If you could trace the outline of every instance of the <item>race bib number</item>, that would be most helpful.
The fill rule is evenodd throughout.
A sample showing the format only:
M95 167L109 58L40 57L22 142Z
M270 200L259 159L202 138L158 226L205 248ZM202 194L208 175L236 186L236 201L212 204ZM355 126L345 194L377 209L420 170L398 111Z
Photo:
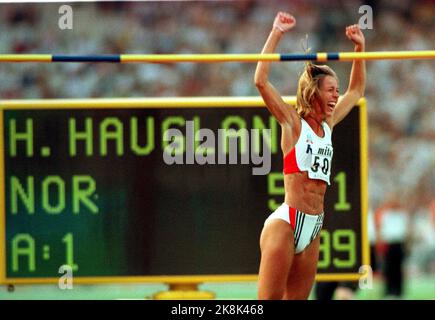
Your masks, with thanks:
M313 154L311 158L311 166L309 172L308 170L308 175L310 179L319 179L324 181L330 184L329 178L331 170L331 156L320 155L318 154Z

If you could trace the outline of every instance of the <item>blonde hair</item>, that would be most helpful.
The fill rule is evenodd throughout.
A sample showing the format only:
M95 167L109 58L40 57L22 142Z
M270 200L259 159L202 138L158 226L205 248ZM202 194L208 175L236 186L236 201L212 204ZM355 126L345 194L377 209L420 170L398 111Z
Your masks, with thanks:
M312 110L312 108L315 98L319 97L319 93L320 81L327 76L331 76L338 80L336 73L327 65L316 65L311 62L305 63L305 68L301 75L299 79L297 92L296 105L296 110L299 115L303 117L309 114Z

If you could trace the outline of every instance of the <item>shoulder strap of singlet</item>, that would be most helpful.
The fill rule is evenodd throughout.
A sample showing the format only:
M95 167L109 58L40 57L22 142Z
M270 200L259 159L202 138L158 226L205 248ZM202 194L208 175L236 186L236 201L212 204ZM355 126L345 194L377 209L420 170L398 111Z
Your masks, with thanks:
M329 128L329 126L326 121L323 121L322 124L323 129L325 133L325 137L327 133L330 137L332 133L330 126Z

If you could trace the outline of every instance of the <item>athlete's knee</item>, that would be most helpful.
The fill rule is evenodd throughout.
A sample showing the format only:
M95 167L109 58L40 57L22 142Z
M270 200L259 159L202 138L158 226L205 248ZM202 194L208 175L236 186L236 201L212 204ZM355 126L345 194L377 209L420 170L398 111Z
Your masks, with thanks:
M275 275L270 274L266 275L264 274L260 274L258 285L258 300L279 300L283 299L286 289L285 285L286 281L286 277L281 274Z
M272 290L263 290L259 289L258 292L258 299L261 300L282 300L284 296L285 292L285 290L283 289L276 288Z
M309 296L309 292L308 294L299 292L285 292L283 300L307 300Z
M291 288L287 287L284 294L284 299L287 300L307 300L309 297L311 290L312 286L311 286L307 283L303 283L302 285L296 286Z

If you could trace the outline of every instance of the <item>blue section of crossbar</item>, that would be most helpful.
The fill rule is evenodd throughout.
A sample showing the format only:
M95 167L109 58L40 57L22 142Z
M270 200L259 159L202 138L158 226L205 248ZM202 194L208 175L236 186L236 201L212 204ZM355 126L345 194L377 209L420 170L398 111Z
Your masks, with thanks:
M300 61L311 60L316 61L317 59L317 55L316 53L313 53L309 54L281 54L280 57L280 61Z
M339 53L327 53L327 58L328 62L330 60L339 60Z
M112 62L117 63L121 62L121 60L120 55L85 55L87 56L79 55L53 55L52 58L52 62Z
M309 61L307 60L316 61L324 61L324 59L319 59L318 53L310 53L308 54L281 54L280 57L280 61ZM339 53L327 53L325 58L329 61L330 60L340 60Z

